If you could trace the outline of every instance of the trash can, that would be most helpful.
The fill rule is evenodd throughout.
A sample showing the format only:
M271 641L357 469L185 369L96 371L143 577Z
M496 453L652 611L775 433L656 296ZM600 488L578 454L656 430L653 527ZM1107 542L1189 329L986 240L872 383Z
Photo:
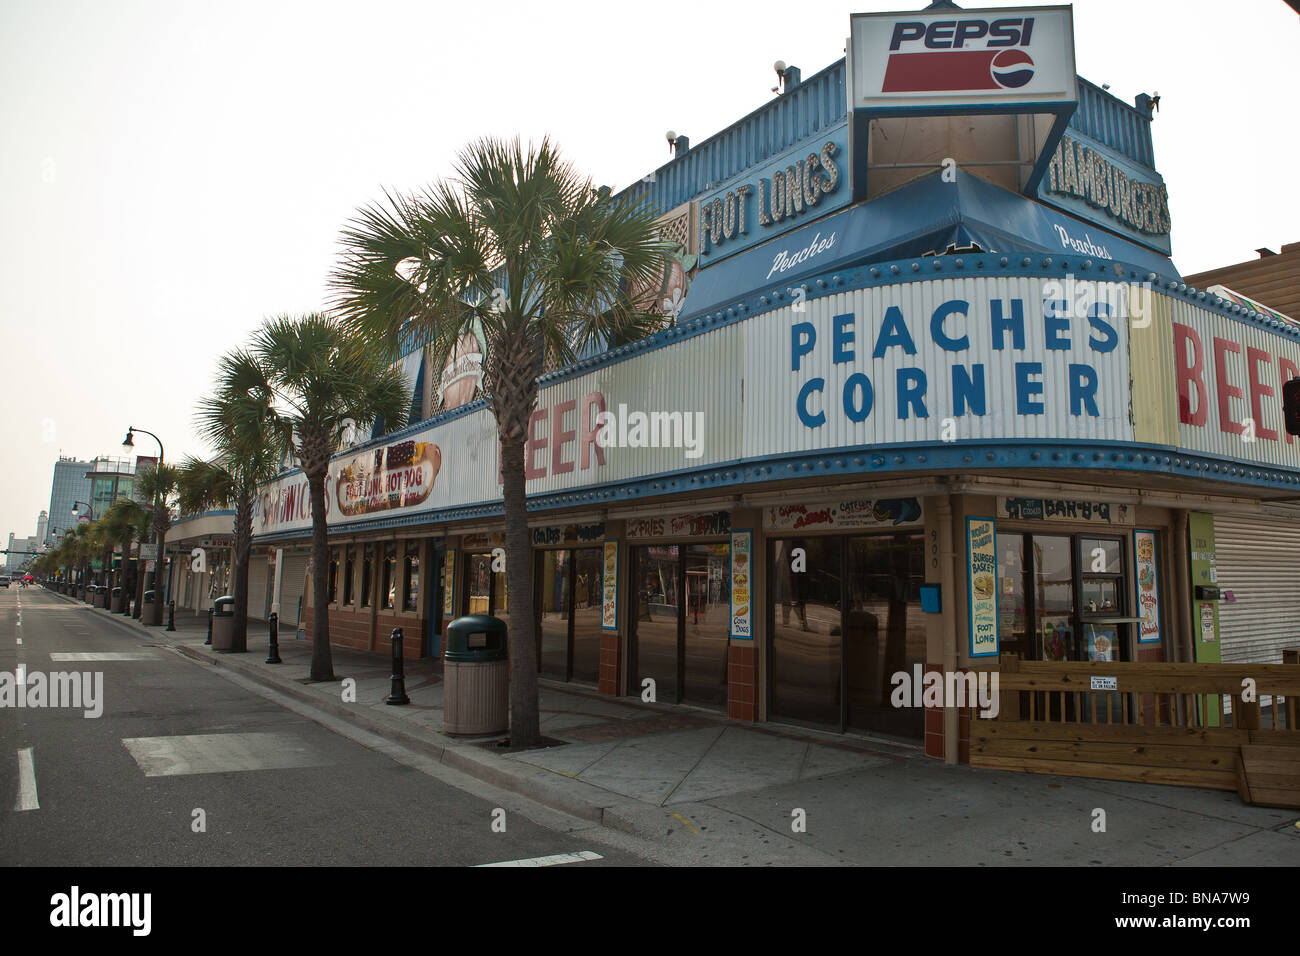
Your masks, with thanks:
M99 608L106 608L108 594L106 586L95 585L94 607Z
M507 629L505 622L488 615L468 615L453 620L447 625L444 659L444 731L450 736L487 736L507 732L509 724Z
M227 595L216 599L213 606L212 631L212 647L214 651L230 651L233 646L233 634L234 600L233 596Z
M110 596L110 609L112 613L120 613L122 602L122 588L119 586L112 588Z

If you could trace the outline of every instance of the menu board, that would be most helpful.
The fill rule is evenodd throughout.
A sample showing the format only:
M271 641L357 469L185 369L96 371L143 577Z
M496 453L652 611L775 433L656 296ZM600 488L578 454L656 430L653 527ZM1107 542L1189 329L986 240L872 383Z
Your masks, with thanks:
M449 616L454 615L454 606L456 549L447 549L445 561L444 605L443 614Z
M1156 534L1152 531L1139 530L1134 532L1134 550L1136 561L1136 605L1139 618L1138 643L1155 643L1160 641L1160 616L1157 563L1156 556Z
M995 523L992 518L967 518L968 588L968 607L970 626L970 657L996 656L998 652Z
M617 586L618 564L618 541L606 541L603 546L602 603L601 627L605 630L617 630Z
M753 578L752 555L752 531L732 531L730 551L731 595L731 620L730 637L738 639L752 640L752 602L751 583Z

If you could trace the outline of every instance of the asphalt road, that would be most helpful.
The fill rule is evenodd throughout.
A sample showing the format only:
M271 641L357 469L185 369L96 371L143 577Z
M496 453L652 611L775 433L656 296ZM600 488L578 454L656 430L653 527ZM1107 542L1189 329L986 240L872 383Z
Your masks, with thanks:
M149 634L123 630L81 604L36 588L0 590L0 669L15 695L51 672L103 674L102 716L87 719L84 707L17 707L0 699L0 866L477 865L589 852L600 854L567 866L634 865L649 862L631 853L592 841L594 834L541 823L548 811L526 815L494 793L468 792L397 759L332 731L251 688L151 643ZM137 656L141 659L53 659L52 654L105 654Z

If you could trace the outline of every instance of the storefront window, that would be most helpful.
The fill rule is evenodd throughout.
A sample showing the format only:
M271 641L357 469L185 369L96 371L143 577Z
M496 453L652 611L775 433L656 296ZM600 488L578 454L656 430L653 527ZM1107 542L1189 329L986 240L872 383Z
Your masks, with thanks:
M1117 537L1075 536L1006 532L997 535L999 595L999 645L1001 652L1018 654L1025 659L1048 661L1122 660L1126 597L1123 540Z
M405 554L403 564L403 579L404 609L408 611L418 610L420 561L419 555L420 541L407 541L405 548Z
M505 571L492 572L493 555L489 553L466 554L465 568L464 614L487 614L502 617L508 610L508 599Z
M364 608L371 606L372 572L374 560L374 546L368 544L363 547L360 594L360 606Z
M563 549L538 552L538 611L539 615L538 652L539 669L541 673L561 679L567 677L569 632L571 613L570 595L572 584L571 552Z
M1063 536L1031 535L1033 587L1037 625L1035 637L1038 660L1061 661L1074 658L1074 585L1070 538Z
M339 549L333 549L331 552L328 580L328 599L330 604L336 603L337 599L337 589L339 570Z
M574 551L574 583L571 679L595 685L599 679L602 587L602 552L600 548L585 548Z
M343 605L348 606L354 605L354 581L355 547L348 544L345 548L345 556L343 587Z
M675 703L678 691L677 660L679 607L680 555L678 546L668 546L638 547L634 549L632 610L633 630L635 635L630 690L640 694L644 678L655 680L656 700Z
M395 609L397 601L397 568L396 545L393 541L383 545L382 581L380 594L381 598L381 604L384 609Z

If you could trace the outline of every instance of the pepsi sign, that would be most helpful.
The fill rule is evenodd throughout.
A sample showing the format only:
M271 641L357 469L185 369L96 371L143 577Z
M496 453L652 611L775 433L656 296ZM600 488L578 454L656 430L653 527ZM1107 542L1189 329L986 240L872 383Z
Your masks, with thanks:
M850 58L852 108L885 111L898 108L945 107L1003 101L1008 104L1059 103L1077 100L1071 7L1038 7L1018 9L974 10L953 9L895 14L855 14L851 19Z

